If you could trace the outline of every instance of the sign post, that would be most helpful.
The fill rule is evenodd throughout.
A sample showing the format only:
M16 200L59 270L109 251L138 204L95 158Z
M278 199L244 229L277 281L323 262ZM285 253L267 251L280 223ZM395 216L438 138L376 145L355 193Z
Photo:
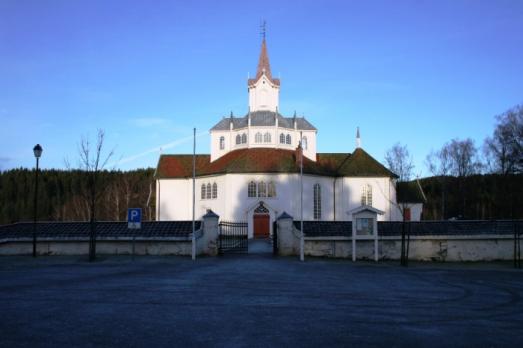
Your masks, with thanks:
M142 212L141 208L129 208L128 211L127 217L128 225L128 229L136 230L137 229L141 229L141 220ZM135 233L133 233L132 244L132 255L134 261L135 249Z

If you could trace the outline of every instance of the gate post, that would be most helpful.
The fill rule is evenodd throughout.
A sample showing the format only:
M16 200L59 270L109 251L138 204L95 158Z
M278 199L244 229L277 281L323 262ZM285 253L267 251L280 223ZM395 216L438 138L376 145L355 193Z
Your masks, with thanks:
M201 250L200 248L200 253L215 256L218 252L218 244L219 226L218 224L219 216L211 210L208 210L206 214L203 217L203 234L200 240Z
M278 252L281 255L299 255L299 242L298 230L295 231L293 224L293 217L284 212L277 218L278 230L277 234Z

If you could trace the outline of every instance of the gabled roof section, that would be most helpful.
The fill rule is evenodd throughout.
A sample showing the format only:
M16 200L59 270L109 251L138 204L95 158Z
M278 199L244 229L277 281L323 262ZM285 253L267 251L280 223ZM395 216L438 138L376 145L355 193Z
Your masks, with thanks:
M272 148L246 148L232 151L210 163L210 155L196 155L196 175L201 176L232 173L300 173L299 160L296 156L296 151ZM304 174L335 177L344 176L394 177L392 173L382 166L368 154L363 158L361 154L354 160L354 154L344 153L319 153L315 162L303 156L303 170ZM190 178L192 174L192 155L162 155L158 164L156 178ZM369 169L361 169L365 164L371 165Z
M388 169L376 160L365 151L361 148L356 148L351 157L346 161L345 161L338 171L341 176L368 177L373 177L377 176L382 177L392 177L397 178L397 175L393 173Z
M263 39L257 69L256 75L254 79L248 79L248 85L250 86L254 84L264 75L274 84L280 86L280 79L273 79L272 76L269 59L267 51L266 39Z
M265 110L261 110L259 111L255 111L242 117L226 117L219 121L216 125L211 128L211 131L218 130L229 130L231 122L233 125L233 129L240 129L248 126L249 115L251 119L251 126L276 126L276 117L278 120L278 126L284 128L294 129L294 120L296 120L297 128L299 130L316 130L316 128L307 120L303 117L285 117L279 113Z

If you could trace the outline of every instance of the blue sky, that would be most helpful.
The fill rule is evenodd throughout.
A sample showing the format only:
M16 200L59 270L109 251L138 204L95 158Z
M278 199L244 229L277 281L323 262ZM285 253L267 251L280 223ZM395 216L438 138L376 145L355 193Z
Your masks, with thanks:
M285 115L302 114L318 128L318 152L353 152L356 126L361 129L363 147L378 160L383 161L385 151L398 141L407 145L415 160L416 173L426 174L424 159L428 152L453 138L471 137L479 146L492 131L495 121L494 116L523 101L523 1L262 1L48 1L0 0L0 169L34 166L32 147L38 142L45 148L40 164L46 168L63 168L65 157L75 166L78 158L77 145L82 135L95 136L98 127L106 131L106 147L116 151L111 167L125 169L155 166L161 145L166 153L192 153L192 127L198 130L197 153L209 153L208 130L226 114L244 115L247 110L247 75L255 73L260 46L260 20L267 20L267 40L273 75L281 77L280 111Z

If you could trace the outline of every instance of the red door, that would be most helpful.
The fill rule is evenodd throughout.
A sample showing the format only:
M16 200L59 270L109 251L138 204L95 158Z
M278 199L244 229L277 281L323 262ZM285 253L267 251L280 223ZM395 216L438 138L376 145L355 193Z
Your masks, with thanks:
M269 238L270 236L270 218L269 214L254 214L253 217L254 234L254 238Z

